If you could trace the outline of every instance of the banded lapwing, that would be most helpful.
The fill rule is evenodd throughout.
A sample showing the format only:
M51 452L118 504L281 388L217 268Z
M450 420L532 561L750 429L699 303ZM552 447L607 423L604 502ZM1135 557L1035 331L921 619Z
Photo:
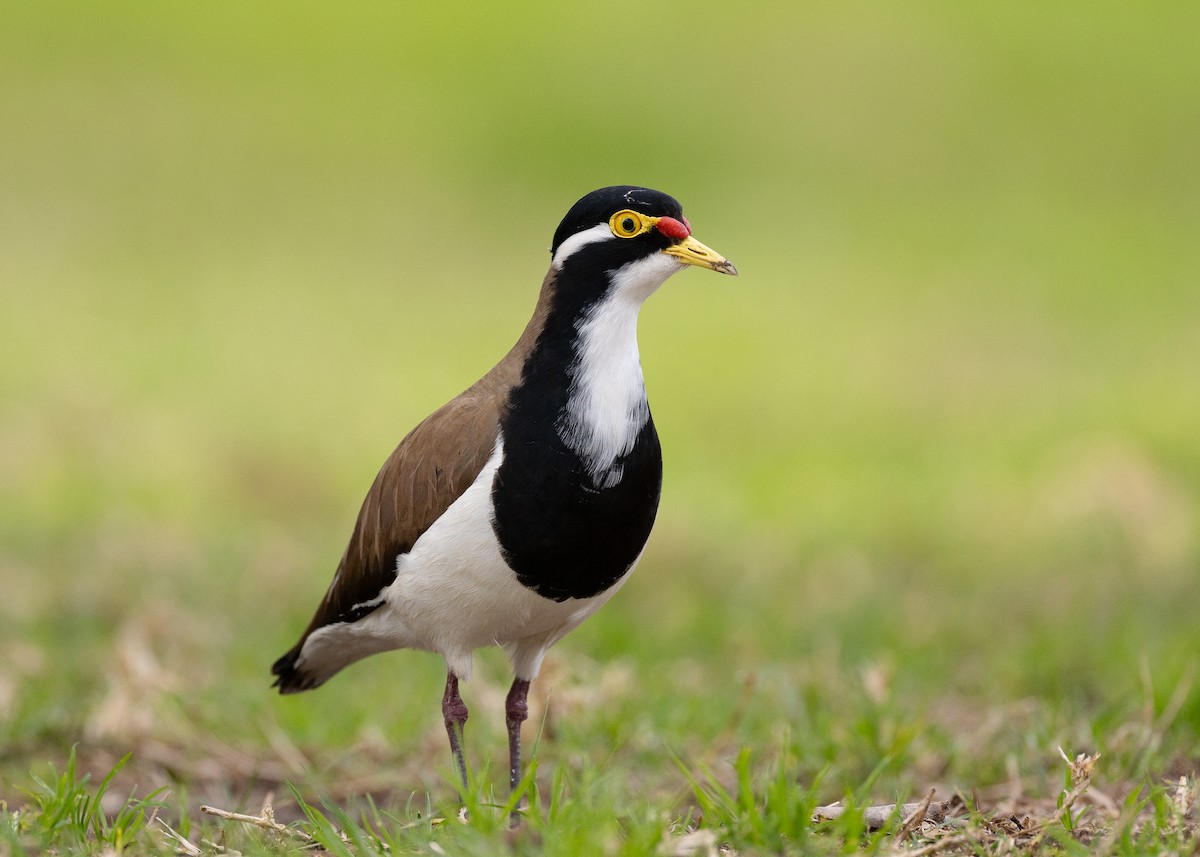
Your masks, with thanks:
M441 654L448 670L442 709L453 757L465 787L466 771L461 739L468 712L458 684L470 678L474 649L500 645L512 661L514 680L505 702L513 789L520 779L520 728L527 715L526 696L548 649L614 595L639 560L656 517L662 478L660 446L646 397L636 335L639 307L668 277L692 265L736 276L731 262L695 239L678 202L663 192L620 185L591 192L572 206L553 235L551 263L530 321L512 349L491 371L412 430L386 461L368 493L334 578L298 643L272 666L276 686L285 694L317 688L344 667L371 654L409 647Z

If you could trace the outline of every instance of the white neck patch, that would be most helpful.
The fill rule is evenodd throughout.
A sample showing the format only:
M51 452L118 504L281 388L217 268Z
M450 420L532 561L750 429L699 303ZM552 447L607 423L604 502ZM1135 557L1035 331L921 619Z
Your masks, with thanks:
M667 254L656 253L609 273L611 287L608 294L577 323L577 362L572 368L572 378L566 409L555 428L565 445L580 455L598 490L611 487L621 480L623 468L616 461L631 451L649 415L636 335L637 316L642 303L672 274L685 266Z

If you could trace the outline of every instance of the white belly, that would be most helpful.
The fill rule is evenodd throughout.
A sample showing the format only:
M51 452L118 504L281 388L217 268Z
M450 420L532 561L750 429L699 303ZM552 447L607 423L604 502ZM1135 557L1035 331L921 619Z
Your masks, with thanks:
M387 648L410 647L440 653L452 671L464 680L470 677L473 650L497 644L509 653L517 678L533 679L547 648L597 610L620 587L629 573L604 593L590 598L554 602L523 586L505 561L493 529L490 496L494 477L503 457L503 442L498 439L495 451L468 490L419 538L409 553L399 557L397 580L386 590L384 605L356 624L356 630L378 640L387 638Z

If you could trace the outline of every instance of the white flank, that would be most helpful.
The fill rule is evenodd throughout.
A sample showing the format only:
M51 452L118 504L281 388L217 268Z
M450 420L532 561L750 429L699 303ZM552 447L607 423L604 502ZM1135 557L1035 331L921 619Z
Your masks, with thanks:
M409 553L399 557L397 580L383 592L383 605L358 622L326 626L309 635L297 665L321 681L348 664L371 654L398 648L414 648L439 653L460 680L470 678L474 649L496 645L503 647L511 658L517 678L535 678L546 650L594 612L620 588L621 581L596 597L555 602L522 585L504 560L493 529L491 494L493 480L503 458L503 440L498 437L494 452L474 482L418 540Z
M666 254L656 253L651 256L628 264L610 273L611 288L605 298L591 309L578 323L578 361L575 367L565 413L556 427L563 442L581 456L598 490L610 487L621 481L622 469L617 460L631 451L649 415L636 335L638 313L645 300L671 275L686 266Z
M606 240L618 240L607 223L602 223L574 234L562 241L552 259L552 265L556 270L561 269L566 259L586 245Z

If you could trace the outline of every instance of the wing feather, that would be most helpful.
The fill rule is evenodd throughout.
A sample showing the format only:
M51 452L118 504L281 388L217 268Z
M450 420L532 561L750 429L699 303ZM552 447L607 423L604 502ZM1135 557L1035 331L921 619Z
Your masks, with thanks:
M499 429L500 403L495 397L479 398L464 394L429 416L406 437L383 465L364 501L352 536L339 565L336 577L317 610L306 633L333 622L356 605L373 599L395 579L397 558L410 550L417 540L475 480L493 451Z
M519 381L524 362L540 335L553 296L554 270L546 278L533 316L515 346L491 371L470 388L419 423L394 450L377 475L361 507L353 533L332 582L298 643L271 667L282 693L311 689L322 682L296 665L305 642L314 631L329 624L359 620L379 606L381 594L396 578L398 558L410 550L418 539L473 483L494 450L509 391Z

